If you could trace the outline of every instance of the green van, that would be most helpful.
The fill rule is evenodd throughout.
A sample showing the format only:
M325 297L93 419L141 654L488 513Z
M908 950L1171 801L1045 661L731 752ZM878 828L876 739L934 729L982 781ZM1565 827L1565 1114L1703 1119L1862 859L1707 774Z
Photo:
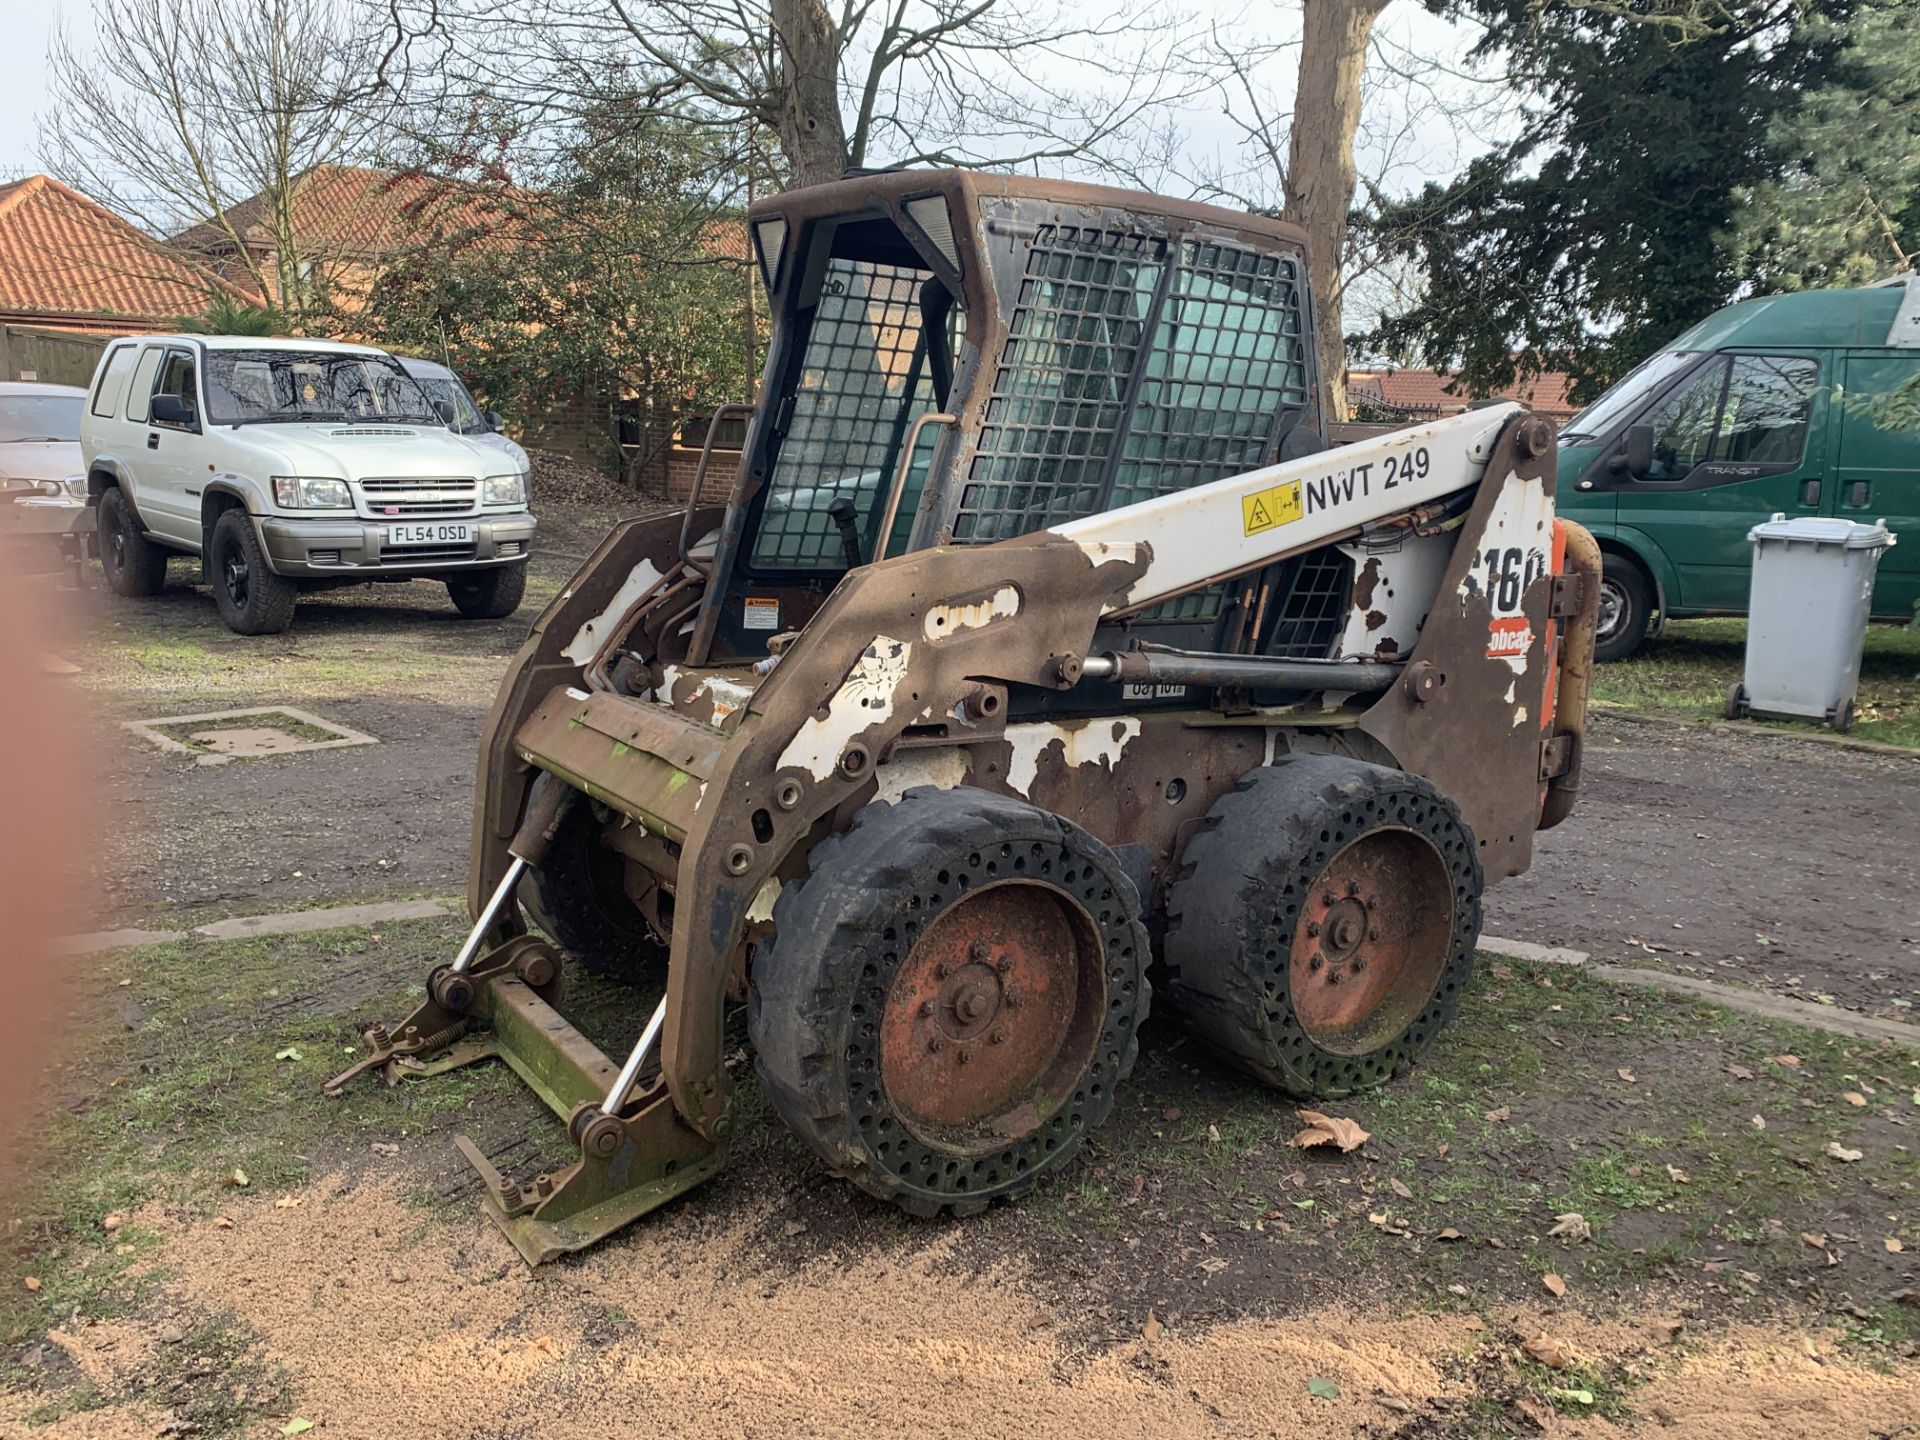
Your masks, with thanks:
M1802 292L1742 302L1717 312L1638 367L1567 424L1558 441L1559 506L1596 535L1606 563L1596 657L1621 659L1639 646L1657 620L1746 613L1750 579L1749 528L1777 513L1885 520L1893 532L1920 531L1920 434L1881 426L1873 399L1920 378L1920 275L1859 289ZM1887 550L1879 568L1872 609L1877 618L1913 619L1920 596L1920 542Z

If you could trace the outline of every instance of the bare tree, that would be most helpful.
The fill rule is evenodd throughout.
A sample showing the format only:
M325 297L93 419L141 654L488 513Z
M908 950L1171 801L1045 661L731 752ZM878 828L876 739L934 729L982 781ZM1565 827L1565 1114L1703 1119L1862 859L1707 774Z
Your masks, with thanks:
M65 27L56 31L48 58L54 108L40 119L40 152L49 171L158 236L190 230L199 248L229 279L297 316L323 301L325 258L296 223L295 202L300 179L319 166L358 160L377 138L389 98L374 80L384 73L383 32L342 0L229 0L210 6L187 0L95 0L95 44L84 50Z
M1174 60L1186 21L1133 0L1097 12L1068 0L653 0L392 0L417 72L441 75L443 88L414 113L429 121L467 123L480 104L506 102L562 122L619 95L637 124L660 118L706 126L738 141L741 162L765 153L752 145L756 134L775 140L774 184L798 185L838 178L847 168L881 163L1021 166L1078 162L1118 146L1188 83Z
M1238 156L1193 176L1195 192L1255 210L1277 211L1306 230L1315 304L1315 350L1328 414L1340 420L1347 415L1345 318L1357 299L1363 310L1391 304L1410 276L1390 258L1365 219L1385 193L1437 169L1452 170L1480 135L1498 130L1514 101L1492 78L1452 63L1378 23L1391 0L1304 0L1300 36L1250 45L1237 35L1216 32L1199 65L1217 84L1221 110L1239 135ZM1277 95L1268 77L1283 68L1293 75L1291 96Z

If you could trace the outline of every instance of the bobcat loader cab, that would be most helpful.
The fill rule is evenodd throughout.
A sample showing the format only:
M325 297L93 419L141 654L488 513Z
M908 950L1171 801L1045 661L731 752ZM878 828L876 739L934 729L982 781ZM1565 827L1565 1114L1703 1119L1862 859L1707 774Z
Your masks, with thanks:
M489 1185L489 1210L531 1262L581 1248L718 1169L735 1122L722 1039L726 1003L745 999L761 1081L781 1116L837 1174L916 1213L976 1211L1065 1162L1106 1115L1134 1063L1155 947L1164 955L1170 1000L1199 1034L1252 1074L1293 1094L1336 1095L1386 1079L1447 1023L1471 968L1483 883L1525 869L1535 829L1563 818L1575 796L1599 560L1585 533L1554 518L1551 427L1505 405L1328 450L1320 426L1302 239L1282 222L1120 191L973 173L891 172L790 192L754 208L748 222L774 316L763 393L723 507L708 450L684 516L628 522L612 532L541 618L506 675L483 740L475 813L469 940L399 1027L370 1029L367 1060L393 1081L498 1054L566 1120L580 1159L523 1185L459 1142ZM618 1064L560 1017L561 952L666 992Z

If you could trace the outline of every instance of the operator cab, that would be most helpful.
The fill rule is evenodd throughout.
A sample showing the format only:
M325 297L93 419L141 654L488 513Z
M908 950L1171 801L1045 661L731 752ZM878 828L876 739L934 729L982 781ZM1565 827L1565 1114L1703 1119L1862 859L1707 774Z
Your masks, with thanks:
M762 386L687 652L694 666L762 656L771 635L802 629L849 568L933 545L987 545L1322 449L1302 235L1280 220L1109 189L962 171L870 174L771 198L749 212L750 235L774 321ZM1119 624L1167 644L1322 658L1336 647L1352 578L1351 558L1333 549L1188 595Z

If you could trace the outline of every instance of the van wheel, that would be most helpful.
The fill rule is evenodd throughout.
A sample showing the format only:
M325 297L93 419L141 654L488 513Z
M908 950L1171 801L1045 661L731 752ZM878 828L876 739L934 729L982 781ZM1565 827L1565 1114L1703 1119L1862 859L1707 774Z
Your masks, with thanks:
M464 617L475 619L501 619L512 615L519 607L524 597L527 565L521 562L448 577L445 582L454 605Z
M131 506L116 485L103 491L98 508L98 548L103 572L109 586L116 594L126 597L146 597L159 593L165 586L168 551L146 539Z
M279 634L287 630L291 624L298 592L294 582L271 571L245 511L233 507L220 515L211 534L210 572L215 601L220 617L230 630L243 635Z
M1644 643L1654 603L1654 588L1645 571L1635 561L1608 551L1603 558L1604 563L1595 640L1595 660L1606 664L1632 655Z

